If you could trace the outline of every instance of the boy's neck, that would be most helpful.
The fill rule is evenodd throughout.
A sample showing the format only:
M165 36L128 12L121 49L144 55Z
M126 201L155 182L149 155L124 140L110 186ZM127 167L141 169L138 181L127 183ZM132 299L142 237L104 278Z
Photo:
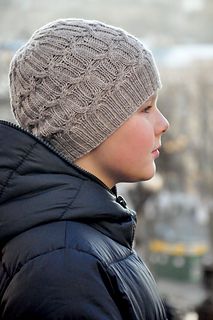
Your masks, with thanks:
M114 179L110 178L110 177L100 165L94 161L87 155L86 155L81 158L76 160L74 163L81 168L92 174L100 180L110 189L111 189L115 186L116 182Z

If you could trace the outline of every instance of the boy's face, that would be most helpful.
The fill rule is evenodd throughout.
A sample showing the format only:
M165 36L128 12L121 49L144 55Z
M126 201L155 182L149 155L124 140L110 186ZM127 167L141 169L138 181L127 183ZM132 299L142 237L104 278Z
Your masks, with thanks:
M142 105L140 109L136 112L118 129L97 148L90 153L88 157L92 156L92 167L87 167L86 169L94 174L106 184L110 187L119 182L133 182L147 180L153 177L156 169L155 160L159 155L159 149L161 145L161 136L169 128L169 123L161 113L157 107L157 95L154 95ZM77 161L76 163L83 166L83 163Z

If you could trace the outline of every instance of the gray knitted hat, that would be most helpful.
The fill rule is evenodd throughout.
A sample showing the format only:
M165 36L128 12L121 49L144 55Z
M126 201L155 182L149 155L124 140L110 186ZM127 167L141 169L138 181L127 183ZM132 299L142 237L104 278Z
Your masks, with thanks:
M159 75L151 52L146 49L140 41L123 30L105 24L101 22L76 19L61 19L52 22L37 30L26 44L17 51L11 63L9 75L10 81L10 93L12 109L15 117L20 126L31 132L35 135L49 141L53 146L72 162L98 146L118 128L161 86Z

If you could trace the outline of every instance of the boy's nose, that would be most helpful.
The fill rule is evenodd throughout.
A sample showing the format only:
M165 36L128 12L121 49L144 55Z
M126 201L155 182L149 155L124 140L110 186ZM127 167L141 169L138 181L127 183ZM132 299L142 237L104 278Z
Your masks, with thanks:
M169 129L170 125L168 119L167 121L167 117L166 119L162 114L164 122L164 128L162 132L164 133Z
M169 128L170 125L168 121L164 115L159 111L159 115L158 124L156 127L157 134L162 134L166 132Z

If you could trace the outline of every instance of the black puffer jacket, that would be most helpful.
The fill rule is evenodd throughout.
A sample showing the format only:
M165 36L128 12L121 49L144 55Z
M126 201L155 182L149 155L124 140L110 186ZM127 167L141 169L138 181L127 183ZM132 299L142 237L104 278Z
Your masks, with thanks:
M66 319L119 320L124 319L133 320L149 320L166 319L165 312L157 292L155 282L144 264L132 248L135 225L135 213L126 208L124 202L111 191L102 185L98 179L70 164L45 143L15 126L0 122L0 246L1 250L0 271L0 312L2 320L29 319Z

